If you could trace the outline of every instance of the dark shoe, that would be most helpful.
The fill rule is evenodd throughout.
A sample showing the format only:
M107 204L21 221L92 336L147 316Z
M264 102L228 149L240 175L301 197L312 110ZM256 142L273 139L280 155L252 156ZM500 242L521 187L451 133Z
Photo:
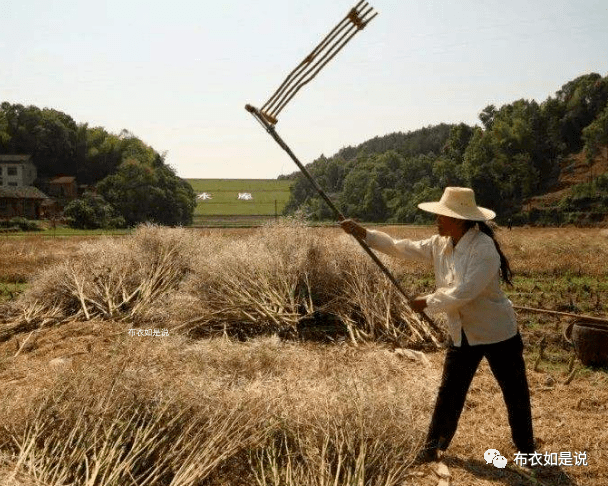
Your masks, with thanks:
M428 447L420 450L414 460L412 465L420 465L425 464L430 462L434 462L438 461L438 452L437 448L433 447Z

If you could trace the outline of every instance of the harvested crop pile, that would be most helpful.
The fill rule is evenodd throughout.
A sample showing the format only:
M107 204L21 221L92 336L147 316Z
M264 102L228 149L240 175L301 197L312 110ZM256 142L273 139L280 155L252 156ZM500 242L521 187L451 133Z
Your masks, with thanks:
M84 244L73 258L50 268L38 277L12 308L10 321L2 335L59 322L94 319L124 320L137 325L152 322L173 329L200 335L223 333L248 336L273 333L289 336L318 332L327 336L348 336L352 341L383 340L411 346L436 346L441 337L413 313L405 301L349 236L320 236L300 222L289 220L265 227L244 238L238 239L214 235L205 235L189 230L142 226L131 236L121 239L106 239Z
M193 241L184 230L169 230L153 226L141 226L134 235L121 239L104 238L93 242L84 242L74 256L49 268L33 280L30 287L15 303L9 311L9 324L0 332L0 337L5 337L11 332L44 326L50 324L75 320L89 320L93 318L114 319L136 319L159 298L168 291L178 286L188 272L192 259Z
M193 341L177 335L160 340L131 339L123 332L105 342L94 338L94 351L49 372L44 349L28 354L27 369L20 368L26 377L20 385L6 385L0 398L0 437L11 437L0 445L0 454L12 459L11 470L32 475L45 485L193 486L198 485L307 485L356 484L352 477L364 477L369 484L402 485L407 477L407 468L420 445L439 372L423 363L404 360L395 353L374 346L320 346L288 342L272 337L261 337L244 342L216 339ZM65 325L74 332L102 324L77 322ZM94 334L107 337L121 325L106 321L106 328ZM55 328L42 331L50 341ZM77 338L61 339L74 343Z

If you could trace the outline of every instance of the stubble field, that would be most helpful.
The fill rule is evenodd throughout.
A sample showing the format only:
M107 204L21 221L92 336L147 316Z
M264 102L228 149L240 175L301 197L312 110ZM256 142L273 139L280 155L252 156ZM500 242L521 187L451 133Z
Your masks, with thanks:
M252 250L254 241L264 241L272 254L278 241L271 229L190 230L177 236L199 242L214 241L204 263L187 264L200 258L199 247L186 246L175 275L190 275L177 286L190 289L188 300L182 295L158 304L165 294L128 315L118 310L111 316L88 306L89 320L77 305L63 305L54 320L39 316L0 342L0 484L35 484L276 485L436 485L439 479L431 466L414 467L410 464L424 437L439 380L444 351L428 352L425 359L398 351L406 337L391 329L365 327L338 333L325 340L296 333L283 335L270 325L255 333L222 304L224 328L214 320L205 334L196 316L211 310L204 299L222 297L211 293L211 272L197 281L195 277L212 263L212 255L231 257L218 250L245 240L239 252L260 255ZM572 462L527 473L509 467L503 471L484 461L483 452L496 448L512 463L514 453L501 394L485 362L475 377L457 434L445 457L454 485L608 484L606 414L608 410L608 376L605 370L587 368L571 360L572 350L561 334L569 320L551 315L517 313L525 343L535 431L541 453L572 455ZM556 229L517 228L497 233L515 273L514 288L505 288L514 304L603 317L608 314L608 238L597 229L560 228ZM19 310L32 312L34 300L55 294L57 306L72 290L53 294L66 276L57 269L88 247L108 269L99 269L97 281L112 273L107 253L124 251L132 235L103 240L92 238L7 238L0 241L0 276L4 315L16 320L14 305L27 297ZM420 263L387 261L412 295L433 289L432 270ZM327 251L354 252L338 228L299 228L306 240L321 241ZM254 322L273 319L288 325L298 319L294 309L267 307L247 309ZM380 227L396 237L423 238L433 234L434 228ZM356 308L348 315L371 313L360 321L383 325L370 304ZM348 265L341 260L317 256L316 265ZM167 330L170 336L140 335L128 330ZM255 267L262 281L268 267ZM102 301L83 289L81 297ZM397 309L396 315L407 321L407 312ZM137 261L132 268L145 268L146 261ZM305 297L313 299L314 281ZM371 267L363 266L358 282ZM229 332L245 327L250 333ZM284 246L295 255L297 246ZM583 457L588 464L574 464ZM150 247L151 238L139 250Z

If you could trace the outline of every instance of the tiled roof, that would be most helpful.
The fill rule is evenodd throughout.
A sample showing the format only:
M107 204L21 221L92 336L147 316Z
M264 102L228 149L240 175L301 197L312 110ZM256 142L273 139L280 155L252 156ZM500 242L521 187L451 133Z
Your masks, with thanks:
M49 181L50 184L62 184L74 182L76 178L72 176L60 176L54 178Z
M0 163L15 163L26 162L30 160L31 159L31 155L0 155Z
M7 186L0 186L0 198L28 199L46 199L49 197L34 186L23 186L19 187Z

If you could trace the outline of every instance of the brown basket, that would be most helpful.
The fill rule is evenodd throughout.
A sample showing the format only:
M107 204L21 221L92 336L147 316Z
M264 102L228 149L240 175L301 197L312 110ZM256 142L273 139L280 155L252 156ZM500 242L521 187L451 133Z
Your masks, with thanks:
M564 332L564 336L567 341L573 344L577 356L584 365L601 367L608 366L608 325L585 319L575 319L569 323Z

